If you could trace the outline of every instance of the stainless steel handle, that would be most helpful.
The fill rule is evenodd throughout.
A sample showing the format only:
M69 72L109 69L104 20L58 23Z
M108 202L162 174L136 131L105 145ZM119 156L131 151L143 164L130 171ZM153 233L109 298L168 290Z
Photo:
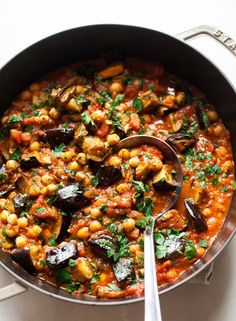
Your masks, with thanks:
M215 28L216 27L205 25L201 25L203 26L196 27L178 34L177 36L184 40L188 40L196 37L200 35L207 35L213 38L219 42L223 45L235 56L236 56L236 41L234 40L219 29Z
M28 289L26 288L17 282L16 281L0 289L0 301L10 298L14 296L22 293L26 291Z
M144 236L144 268L145 300L145 321L162 321L159 298L157 282L155 263L155 255L153 238L153 234L154 224L152 226L148 226L145 231Z

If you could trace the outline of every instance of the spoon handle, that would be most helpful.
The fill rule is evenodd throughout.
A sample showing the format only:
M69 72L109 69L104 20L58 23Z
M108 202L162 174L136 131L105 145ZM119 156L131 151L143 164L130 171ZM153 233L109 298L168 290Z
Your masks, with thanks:
M154 224L151 226L147 226L144 235L144 263L145 297L145 321L162 321L159 297L158 290L156 273L154 248L153 237Z

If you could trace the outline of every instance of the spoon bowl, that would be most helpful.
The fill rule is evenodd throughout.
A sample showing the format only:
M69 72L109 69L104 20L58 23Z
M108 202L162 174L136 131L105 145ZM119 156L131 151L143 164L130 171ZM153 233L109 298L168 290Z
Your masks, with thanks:
M171 146L164 141L154 136L142 135L128 137L122 140L112 149L110 154L124 148L133 148L142 145L151 145L157 147L163 154L165 161L171 164L175 173L175 179L176 183L175 190L167 206L159 213L154 214L150 219L149 223L146 227L144 235L144 270L145 292L145 321L161 321L162 319L159 298L157 281L153 237L154 229L156 220L162 216L174 206L182 190L183 179L182 168L178 156Z

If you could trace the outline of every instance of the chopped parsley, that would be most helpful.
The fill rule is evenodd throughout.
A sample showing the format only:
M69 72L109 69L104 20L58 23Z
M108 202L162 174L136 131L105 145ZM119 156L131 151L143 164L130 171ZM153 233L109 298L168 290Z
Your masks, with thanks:
M74 259L69 259L69 266L71 267L75 267L76 263Z
M99 177L98 176L94 176L91 180L92 185L96 187L99 183Z
M153 207L153 202L151 197L147 197L149 198L144 198L139 202L138 203L136 207L138 211L142 213L147 217L151 216L153 212L154 206Z
M67 146L63 143L59 144L61 145L55 147L53 151L54 155L58 157L61 156L62 152L63 154L64 148Z
M202 239L201 239L198 244L198 246L205 248L208 246L208 242L206 240Z
M56 237L55 236L51 236L49 239L48 245L49 244L51 246L55 246L56 242Z
M136 190L135 198L137 199L141 197L143 194L144 193L148 191L149 191L149 189L148 185L145 184L141 181L136 180L132 180L132 183L134 187Z
M14 114L9 117L7 122L9 123L13 123L18 122L23 120L24 119L20 116Z
M18 147L14 147L14 151L11 155L10 153L10 158L14 160L19 160L20 158L21 153L19 147L17 146Z
M98 282L100 279L99 275L96 274L95 273L90 281L91 284Z
M138 114L142 109L143 105L143 104L142 100L138 98L135 98L133 101L133 106L135 109Z
M186 242L185 249L185 253L184 251L185 257L185 258L190 259L194 258L196 256L197 252L196 248L195 247L190 240L187 240Z
M83 112L81 115L81 119L83 123L83 124L87 125L91 125L95 127L96 127L96 125L93 119L89 114L88 112Z
M58 270L55 277L56 282L59 284L70 282L71 279L70 274L65 268Z

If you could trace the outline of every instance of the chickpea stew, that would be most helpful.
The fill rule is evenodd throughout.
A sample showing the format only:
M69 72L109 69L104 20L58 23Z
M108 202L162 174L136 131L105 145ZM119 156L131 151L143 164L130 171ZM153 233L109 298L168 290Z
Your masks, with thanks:
M73 294L81 294L113 299L129 296L143 296L144 286L143 234L151 216L164 209L175 186L175 172L155 146L143 145L136 148L122 149L103 160L109 149L127 136L144 134L158 137L170 144L177 153L182 165L184 180L181 195L176 205L156 222L154 237L157 269L159 286L171 283L203 256L216 237L227 214L235 185L233 160L229 133L217 113L204 95L191 85L168 73L157 63L128 58L114 63L107 54L104 58L77 64L51 74L31 85L19 95L2 117L0 135L0 246L19 264L30 273Z

